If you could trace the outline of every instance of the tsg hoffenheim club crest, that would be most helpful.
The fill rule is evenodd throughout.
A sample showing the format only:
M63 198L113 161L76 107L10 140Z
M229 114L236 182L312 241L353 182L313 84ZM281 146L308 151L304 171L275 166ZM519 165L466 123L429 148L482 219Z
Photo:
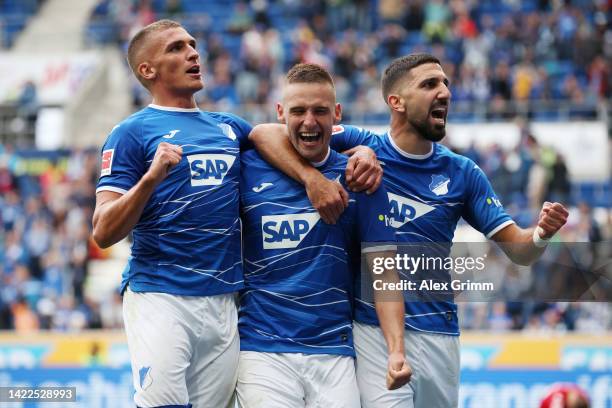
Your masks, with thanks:
M449 178L443 175L432 175L432 181L429 186L430 190L437 196L440 196L448 193L448 186L450 182Z

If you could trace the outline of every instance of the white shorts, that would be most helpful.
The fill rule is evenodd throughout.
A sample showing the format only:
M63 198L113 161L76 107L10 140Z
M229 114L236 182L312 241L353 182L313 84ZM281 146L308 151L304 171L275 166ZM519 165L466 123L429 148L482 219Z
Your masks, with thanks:
M354 322L354 343L357 356L356 365L357 379L361 395L362 408L453 408L458 406L458 394L460 361L459 336L454 336L425 333L405 330L405 344L406 356L413 372L410 383L396 390L390 391L386 389L386 379L388 356L385 340L380 327Z
M310 355L298 353L268 353L249 351L241 351L240 357L237 388L238 406L244 408L360 408L359 392L356 381L354 359L348 356L320 354Z
M206 297L178 296L161 293L136 293L127 289L124 295L123 306L124 321L130 354L135 392L134 401L138 407L185 406L192 404L193 408L222 408L233 405L233 396L236 382L239 351L239 338L237 328L237 311L234 294L226 294Z

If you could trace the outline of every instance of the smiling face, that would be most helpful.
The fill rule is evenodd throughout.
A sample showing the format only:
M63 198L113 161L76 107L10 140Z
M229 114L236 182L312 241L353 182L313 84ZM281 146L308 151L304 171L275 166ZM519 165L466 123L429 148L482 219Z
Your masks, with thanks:
M392 109L402 115L407 122L424 138L433 142L437 142L444 138L446 130L447 115L451 97L451 93L448 86L449 82L440 65L436 63L424 63L413 68L397 83L394 90L388 97L388 102Z
M333 125L339 122L341 118L341 105L336 103L335 90L332 84L327 82L312 82L306 83L298 82L286 84L283 93L283 102L277 104L277 115L280 122L287 125L291 142L300 155L311 162L319 162L325 159L328 151Z
M173 27L167 29L155 31L150 34L139 53L139 59L136 74L145 81L142 82L153 92L161 92L172 95L191 95L203 88L201 69L195 40L183 27Z

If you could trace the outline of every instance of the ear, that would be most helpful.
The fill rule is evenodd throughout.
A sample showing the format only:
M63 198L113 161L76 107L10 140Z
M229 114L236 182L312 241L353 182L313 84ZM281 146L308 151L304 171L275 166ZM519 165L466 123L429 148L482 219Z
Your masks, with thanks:
M392 94L387 97L387 103L392 110L399 112L405 112L404 99L397 95Z
M156 78L157 73L155 67L151 66L148 62L144 62L140 64L139 63L137 70L138 74L145 79L150 81Z
M276 103L277 118L278 122L284 124L286 123L284 115L284 112L283 105L279 102Z
M336 103L335 107L334 124L339 124L342 118L342 107L340 103Z

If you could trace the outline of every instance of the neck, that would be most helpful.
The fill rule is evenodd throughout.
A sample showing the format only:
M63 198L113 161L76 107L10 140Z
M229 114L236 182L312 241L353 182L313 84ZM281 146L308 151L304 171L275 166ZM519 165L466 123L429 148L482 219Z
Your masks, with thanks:
M417 155L424 155L428 153L432 150L432 142L424 138L405 118L401 118L396 115L392 115L390 129L390 136L398 147L406 153Z
M324 163L327 159L330 153L330 149L328 145L327 149L313 160L311 160L311 164L316 167L319 167L324 164Z
M188 109L197 107L193 93L189 93L184 95L170 95L166 93L160 92L156 92L153 95L152 105L153 104L161 106Z

